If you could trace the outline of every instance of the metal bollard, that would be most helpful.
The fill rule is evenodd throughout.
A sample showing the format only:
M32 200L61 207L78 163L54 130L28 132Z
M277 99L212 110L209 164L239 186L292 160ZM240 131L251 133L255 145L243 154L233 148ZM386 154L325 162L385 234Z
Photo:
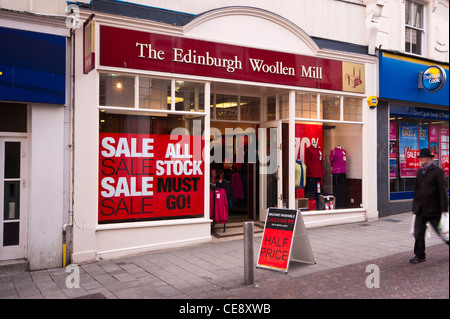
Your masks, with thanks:
M245 284L250 285L254 283L254 246L253 242L254 232L254 222L245 222L244 225L244 278Z

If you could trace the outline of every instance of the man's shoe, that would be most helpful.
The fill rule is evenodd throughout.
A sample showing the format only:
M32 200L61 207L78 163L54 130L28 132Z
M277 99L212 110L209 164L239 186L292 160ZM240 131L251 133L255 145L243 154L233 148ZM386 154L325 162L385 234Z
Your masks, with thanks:
M418 263L426 261L426 258L420 258L417 256L414 257L410 259L410 263Z

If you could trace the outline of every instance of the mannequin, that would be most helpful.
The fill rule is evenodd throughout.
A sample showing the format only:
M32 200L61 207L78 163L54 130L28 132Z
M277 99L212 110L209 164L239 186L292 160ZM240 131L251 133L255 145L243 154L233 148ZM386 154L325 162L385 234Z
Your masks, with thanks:
M347 152L340 146L342 145L338 145L330 152L330 162L332 169L333 191L336 200L335 205L337 209L345 208L346 198L346 175L347 171L346 167L347 157Z

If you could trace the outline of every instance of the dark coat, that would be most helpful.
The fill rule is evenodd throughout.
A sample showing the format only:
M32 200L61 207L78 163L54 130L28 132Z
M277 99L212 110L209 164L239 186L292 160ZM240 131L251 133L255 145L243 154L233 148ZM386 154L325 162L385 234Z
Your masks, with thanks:
M443 170L439 167L433 164L429 168L425 169L427 173L423 174L423 168L419 169L417 173L415 185L415 191L413 203L413 214L420 215L426 217L440 216L442 212L448 212L448 202L445 178Z

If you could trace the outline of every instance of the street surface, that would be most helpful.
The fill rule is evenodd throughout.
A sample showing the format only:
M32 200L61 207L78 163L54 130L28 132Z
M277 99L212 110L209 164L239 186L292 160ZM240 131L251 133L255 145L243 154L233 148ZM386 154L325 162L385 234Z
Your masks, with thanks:
M410 251L342 267L305 275L295 278L278 279L251 287L242 288L211 296L213 298L275 299L293 298L298 299L412 299L416 298L425 299L449 299L449 250L447 244L439 244L427 248L427 261L417 264L412 264L408 261L412 256ZM371 270L366 271L367 265L376 265L379 269L379 288L367 288L366 281L374 285L375 281L367 278L375 273Z

